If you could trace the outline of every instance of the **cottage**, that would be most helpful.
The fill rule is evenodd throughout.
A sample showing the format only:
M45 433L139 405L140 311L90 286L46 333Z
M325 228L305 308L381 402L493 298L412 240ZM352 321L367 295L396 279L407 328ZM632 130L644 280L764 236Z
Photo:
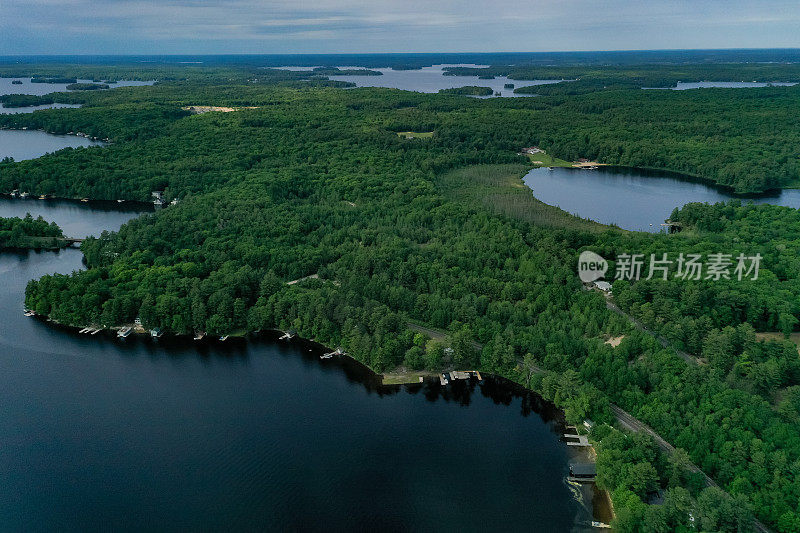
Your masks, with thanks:
M609 294L611 294L612 290L612 286L609 282L600 280L593 282L595 288Z

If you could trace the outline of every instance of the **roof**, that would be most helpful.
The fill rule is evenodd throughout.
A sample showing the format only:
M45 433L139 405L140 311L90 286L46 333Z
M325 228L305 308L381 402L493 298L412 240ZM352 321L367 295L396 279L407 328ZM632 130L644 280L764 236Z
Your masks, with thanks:
M577 476L592 476L596 475L596 469L594 463L570 463L570 471L572 475Z
M609 282L605 281L594 281L595 286L600 289L603 290L609 290L613 287L612 286Z

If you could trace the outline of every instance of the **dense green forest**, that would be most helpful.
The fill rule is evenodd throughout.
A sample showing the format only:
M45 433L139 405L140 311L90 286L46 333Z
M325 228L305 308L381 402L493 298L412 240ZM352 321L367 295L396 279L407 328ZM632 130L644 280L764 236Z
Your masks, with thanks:
M51 104L55 101L53 95L38 96L34 95L16 94L9 94L5 95L0 95L0 102L4 107L11 108L34 106Z
M178 69L156 66L151 73L141 66L140 78L162 80L157 85L56 96L84 107L0 116L0 127L37 127L54 132L79 131L115 141L106 148L67 149L35 160L0 163L0 189L73 197L148 200L153 190L181 202L132 221L116 232L83 242L87 270L31 281L25 305L64 324L128 324L138 317L148 327L189 334L196 330L218 334L274 328L295 329L301 335L345 350L378 372L402 366L412 369L479 368L530 386L564 409L569 422L597 421L598 483L612 492L619 531L667 531L690 526L690 512L704 530L748 530L751 513L779 531L800 531L800 372L796 346L778 337L797 330L800 220L795 209L735 203L714 206L688 205L671 216L686 228L675 235L637 234L579 219L535 200L520 182L530 163L518 151L534 144L561 158L591 157L604 162L678 170L751 192L798 180L796 109L800 92L792 87L742 91L669 91L611 90L533 98L480 100L451 94L423 94L384 89L341 89L292 74L263 70L257 83L248 69ZM758 281L670 281L615 282L614 302L688 354L687 360L609 309L603 295L585 289L576 275L577 254L588 248L615 262L622 253L760 253L763 259ZM612 402L642 420L680 450L671 457L661 453L648 438L613 429ZM407 327L411 322L446 331L450 350ZM74 74L100 80L125 73L123 67L83 67ZM181 108L194 105L242 107L238 112L191 114ZM722 487L708 487L686 468L691 460ZM424 138L405 138L397 132L434 132ZM623 336L617 347L605 341Z
M33 218L29 213L24 218L15 217L9 218L0 218L0 249L23 249L27 248L40 249L53 249L66 245L62 231L55 223L49 223L41 217Z
M467 86L463 87L442 89L439 90L439 93L446 94L450 94L474 96L490 96L493 94L493 90L489 87L473 86Z
M576 85L582 91L591 91L608 89L673 87L679 82L720 81L794 82L800 82L800 65L793 63L781 64L755 63L671 64L653 64L639 65L608 65L598 66L576 65L511 65L503 66L497 65L486 68L476 67L445 67L447 75L462 76L506 76L513 80L573 80L570 84L560 84L544 87L531 86L531 88L541 88L549 94L553 92L576 91Z

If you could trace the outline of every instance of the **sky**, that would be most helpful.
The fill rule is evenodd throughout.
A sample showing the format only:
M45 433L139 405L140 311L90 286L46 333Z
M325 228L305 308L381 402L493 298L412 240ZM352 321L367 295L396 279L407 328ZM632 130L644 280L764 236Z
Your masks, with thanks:
M800 48L800 2L796 0L364 0L101 0L1 0L0 5L0 55L31 54L153 54L457 52L526 52L549 51L741 48Z

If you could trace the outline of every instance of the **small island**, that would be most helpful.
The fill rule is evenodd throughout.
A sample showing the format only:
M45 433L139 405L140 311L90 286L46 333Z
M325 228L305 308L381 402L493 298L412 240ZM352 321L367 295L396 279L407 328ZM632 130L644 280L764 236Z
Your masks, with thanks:
M14 80L10 83L12 83L12 85L21 85L24 83L20 80Z
M493 90L489 87L471 86L466 86L464 87L443 89L439 90L439 94L451 94L473 96L490 96L493 94Z
M48 222L40 216L35 219L29 213L23 218L16 217L8 218L0 218L0 250L15 249L58 249L68 246L70 242L64 238L62 229L53 222Z

